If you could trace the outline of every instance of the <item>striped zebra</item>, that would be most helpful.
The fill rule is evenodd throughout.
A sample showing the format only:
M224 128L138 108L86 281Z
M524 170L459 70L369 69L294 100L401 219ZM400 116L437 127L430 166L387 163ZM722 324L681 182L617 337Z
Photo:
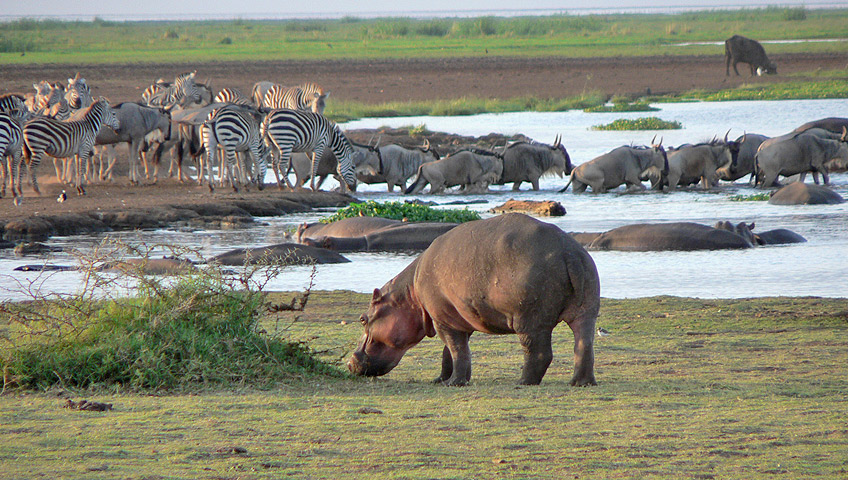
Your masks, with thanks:
M193 71L176 76L173 84L166 87L164 83L157 83L150 87L143 93L142 97L148 106L156 106L168 108L172 108L177 105L185 105L191 103L199 103L202 99L202 92L197 86L194 79L197 71ZM151 87L155 87L151 92Z
M224 88L214 97L213 103L228 103L246 106L252 106L251 100L243 95L238 89L232 88Z
M355 190L356 178L353 163L353 147L336 124L317 113L286 109L278 109L267 114L261 126L261 132L264 137L275 145L280 154L279 160L274 162L274 171L278 185L282 188L279 175L281 171L287 187L292 188L287 175L292 152L312 151L312 175L310 183L312 190L316 190L315 181L317 177L318 161L327 147L331 148L338 161L338 173L350 190Z
M0 112L0 178L3 182L0 186L0 197L5 196L7 179L10 179L13 196L17 198L15 187L15 180L18 175L18 170L21 160L21 147L22 131L19 117L15 114Z
M24 98L21 95L9 93L7 94L0 95L0 112L20 112L22 113L28 110L24 102Z
M223 149L226 157L226 165L219 170L223 186L224 176L238 192L237 182L233 179L232 170L237 164L237 152L249 152L254 168L253 180L257 185L262 190L265 175L269 148L264 144L260 131L260 126L262 119L262 114L252 108L247 108L232 104L213 110L201 126L201 137L208 156L207 165L207 173L210 189L212 189L214 181L211 168L216 162L216 156L219 146ZM240 178L238 183L246 183L250 181L246 174L248 169L239 163Z
M79 71L77 72L74 78L69 78L67 88L64 97L69 107L74 110L86 108L93 103L90 87L86 83L85 79L80 77Z
M255 83L252 88L251 93L251 98L257 108L262 108L264 99L267 92L271 87L275 85L273 82L267 81L261 81Z
M26 123L23 128L23 152L30 172L31 182L36 193L40 195L36 175L36 170L45 154L55 158L76 157L76 168L75 183L78 194L85 194L81 173L83 166L87 164L94 145L98 130L104 125L118 131L120 125L106 98L102 97L87 108L81 119L64 122L44 117L34 119Z
M263 100L263 106L272 109L289 109L307 111L311 111L322 115L325 108L325 104L326 94L315 92L309 93L298 87L286 87L278 84L271 87L267 92Z

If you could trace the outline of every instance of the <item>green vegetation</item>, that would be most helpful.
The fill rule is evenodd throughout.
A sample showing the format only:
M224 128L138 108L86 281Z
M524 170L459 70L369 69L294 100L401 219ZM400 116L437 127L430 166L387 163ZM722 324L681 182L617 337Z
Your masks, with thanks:
M287 59L388 58L411 57L458 57L484 55L569 57L721 54L721 46L707 43L720 42L738 31L757 39L815 39L848 37L848 9L808 10L801 8L756 8L728 11L707 11L672 14L633 15L555 15L540 17L492 17L429 19L391 18L363 19L352 17L330 20L253 21L249 20L166 22L110 22L97 18L90 22L23 19L0 24L0 64L49 63L203 62L220 60L251 61ZM827 52L844 52L848 47L845 42L769 45L769 52L780 53L804 51Z
M99 299L95 293L111 279L93 270L88 272L89 284L79 295L55 298L36 297L33 301L17 303L7 301L0 303L0 318L5 327L0 336L0 366L4 374L4 390L9 384L24 389L45 390L55 386L76 389L105 388L117 391L189 391L212 386L230 387L248 384L255 387L266 387L279 382L310 375L341 375L339 370L315 359L304 344L290 341L259 328L258 322L272 306L261 288L251 288L257 269L233 279L213 264L203 269L189 269L172 279L144 275L141 265L127 266L122 274L136 282L137 296L131 298ZM270 270L274 276L284 264Z
M658 111L661 109L649 105L645 100L640 100L632 102L627 97L613 97L610 101L611 105L604 104L582 109L587 113L604 113L631 112Z
M682 99L696 99L706 101L760 100L818 99L848 98L848 82L841 80L824 80L813 82L791 82L760 85L744 85L734 89L715 92L695 91L688 92L679 96L656 99L658 101L678 101Z
M728 198L731 201L736 201L740 202L745 201L768 201L771 196L771 192L763 192L765 193L760 193L748 195L735 195Z
M0 397L0 453L6 478L243 478L260 479L297 478L330 479L369 478L405 479L602 478L841 478L848 469L848 436L845 413L848 340L847 299L779 298L716 300L659 297L627 300L603 299L599 324L612 334L595 340L597 387L571 388L573 336L565 324L554 331L554 360L541 386L516 387L524 354L515 336L475 334L471 344L474 371L470 386L451 389L429 383L439 373L442 341L429 338L410 350L391 374L378 379L314 378L259 392L248 386L217 392L207 390L190 395L137 395L55 389L43 394L8 394ZM357 318L367 309L370 294L313 291L306 311L292 314L291 338L305 340L328 361L346 361L362 332ZM110 412L81 412L60 408L67 398L113 403ZM282 301L293 294L271 294L269 301ZM261 325L270 331L277 320L265 319Z
M321 223L331 223L346 218L361 216L381 217L399 220L405 219L412 222L451 222L460 223L481 219L479 213L466 209L437 209L417 203L395 202L387 202L381 203L373 201L367 201L362 203L353 203L346 207L339 209L336 214L322 219Z
M665 121L655 117L645 117L634 119L618 119L608 124L592 126L592 130L608 130L612 131L631 130L654 130L681 129L682 125L676 121Z
M328 103L325 114L334 121L343 122L358 118L371 117L424 116L446 116L469 115L484 113L498 113L522 111L537 111L541 112L562 111L587 108L605 104L605 97L599 92L590 92L579 96L554 99L529 96L504 99L488 98L462 98L451 100L444 100L409 102L392 102L380 104L367 104L342 100L335 100Z

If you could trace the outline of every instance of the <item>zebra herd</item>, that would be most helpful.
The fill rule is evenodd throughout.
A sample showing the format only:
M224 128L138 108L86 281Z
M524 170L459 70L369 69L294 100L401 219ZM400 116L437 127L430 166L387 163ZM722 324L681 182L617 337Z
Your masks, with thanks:
M287 177L293 152L312 152L312 188L316 189L318 162L325 150L331 150L338 160L338 173L345 187L355 189L354 149L339 127L322 115L329 93L315 83L305 83L296 87L287 87L267 81L256 82L249 98L235 88L223 88L214 97L209 86L196 81L196 70L175 76L174 82L158 80L144 90L140 103L125 102L112 106L106 98L93 99L89 85L78 73L66 85L42 81L33 85L35 92L26 95L8 94L0 96L0 198L5 194L7 184L11 185L15 206L23 199L21 178L24 166L28 169L33 190L40 195L36 174L37 168L45 155L53 158L59 181L73 184L79 195L85 194L85 182L93 177L95 158L99 155L101 179L110 172L115 160L109 147L122 141L130 144L130 182L138 183L137 160L157 166L162 153L171 148L172 160L181 169L183 157L187 151L197 162L197 183L207 181L211 190L215 182L213 168L218 167L220 185L228 184L237 189L242 185L254 184L261 188L269 163L280 187L294 188ZM102 163L107 156L108 169Z

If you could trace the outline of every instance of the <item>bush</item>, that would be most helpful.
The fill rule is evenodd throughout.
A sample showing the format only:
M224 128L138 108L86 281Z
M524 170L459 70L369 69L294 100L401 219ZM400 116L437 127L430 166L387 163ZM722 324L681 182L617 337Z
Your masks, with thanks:
M361 216L381 217L399 220L405 219L412 222L453 222L460 223L481 219L479 213L466 209L435 209L428 206L414 203L390 202L380 203L373 201L369 201L362 203L354 203L340 210L335 214L321 220L322 223L331 223L346 218Z
M231 45L233 42L232 38L228 36L226 37L225 37L218 43L225 45Z
M618 119L609 124L603 125L597 125L592 127L593 130L654 130L677 129L681 129L682 125L676 121L667 122L656 117L646 117L635 119Z
M805 7L798 7L796 8L787 8L783 10L783 19L787 21L799 21L806 20L807 16Z
M137 295L130 298L103 298L102 288L115 289L115 277L98 271L102 262L83 259L89 281L81 294L48 298L38 297L29 302L0 302L0 315L11 327L5 331L0 362L6 380L23 389L46 389L56 385L65 388L110 388L134 391L153 390L191 390L206 386L268 386L280 381L316 374L342 376L339 370L316 359L305 344L288 342L279 335L269 334L259 327L259 320L270 309L290 309L269 304L261 287L282 270L283 262L267 270L246 267L243 274L231 277L215 266L186 269L175 277L152 277L144 274L139 265L123 264L121 279L130 278ZM308 290L299 306L305 307Z

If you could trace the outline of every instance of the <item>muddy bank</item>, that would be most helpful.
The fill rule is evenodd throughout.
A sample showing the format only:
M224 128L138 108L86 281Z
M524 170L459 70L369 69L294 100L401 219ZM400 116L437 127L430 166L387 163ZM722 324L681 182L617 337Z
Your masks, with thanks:
M71 211L66 213L44 214L37 212L32 215L5 220L0 217L0 236L6 242L0 243L0 248L13 246L18 242L43 241L54 235L62 236L113 231L159 228L183 224L204 228L236 228L254 223L255 217L284 215L300 212L308 212L315 208L341 207L357 200L352 196L331 192L286 193L267 189L252 195L246 194L229 198L225 194L218 200L206 201L186 199L185 203L170 202L157 205L139 204L125 204L122 208L104 209L100 207L90 210ZM84 197L80 199L72 198L67 202L84 201ZM99 188L95 187L91 191L96 192Z

